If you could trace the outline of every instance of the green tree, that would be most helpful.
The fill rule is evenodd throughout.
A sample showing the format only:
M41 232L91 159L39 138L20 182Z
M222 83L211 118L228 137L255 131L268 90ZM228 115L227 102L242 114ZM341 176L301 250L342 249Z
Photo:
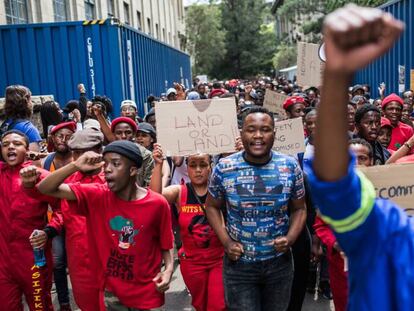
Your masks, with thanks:
M297 50L295 46L292 46L285 43L281 43L278 47L276 52L273 58L273 64L274 68L278 70L292 66L296 64L297 60Z
M226 53L221 68L223 75L228 78L246 78L254 76L259 73L265 73L271 71L271 59L276 47L276 42L273 31L269 32L267 28L263 27L264 15L268 9L264 0L224 0L221 2L222 18L222 25L226 35Z
M304 34L314 33L315 34L320 35L324 16L338 8L343 6L351 2L361 6L366 6L375 7L385 3L388 0L351 0L353 1L345 0L285 0L282 5L278 9L277 14L287 18L293 23L300 27ZM310 20L307 18L302 19L297 17L299 16L317 16L317 18Z
M220 7L212 1L208 4L194 4L188 7L186 15L187 48L193 59L193 75L206 74L210 77L217 77L219 69L217 65L221 63L224 57L225 51L225 43L224 45L225 34L222 30L221 21L221 14Z

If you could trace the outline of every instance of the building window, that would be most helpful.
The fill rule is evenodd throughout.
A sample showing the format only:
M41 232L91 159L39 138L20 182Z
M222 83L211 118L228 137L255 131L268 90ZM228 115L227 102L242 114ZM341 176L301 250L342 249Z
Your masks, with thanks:
M165 43L166 39L166 35L165 28L162 28L162 33L163 37L162 39Z
M87 20L91 20L95 19L95 0L85 0L85 19Z
M115 11L114 0L107 0L107 7L108 13L108 17L114 17L115 14L114 13Z
M6 0L5 2L6 18L8 24L19 24L28 23L28 16L27 5L26 0Z
M149 18L147 18L147 30L149 35L153 34L152 33L151 28L151 19Z
M130 16L129 9L129 4L128 4L124 2L124 19L125 24L129 25L130 23L130 18L129 14Z
M67 19L67 14L66 1L64 0L53 0L54 13L54 17L55 21L66 21Z
M141 12L139 11L137 11L137 26L138 30L142 30L142 21Z
M160 39L159 25L157 23L155 24L156 32L156 38L159 39Z

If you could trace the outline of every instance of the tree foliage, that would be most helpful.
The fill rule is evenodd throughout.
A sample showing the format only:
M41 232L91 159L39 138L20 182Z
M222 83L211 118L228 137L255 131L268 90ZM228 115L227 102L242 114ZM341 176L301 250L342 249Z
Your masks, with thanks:
M206 74L211 77L217 77L219 68L216 65L222 63L225 53L225 45L224 41L225 37L225 33L222 31L220 6L210 2L210 5L204 4L194 4L188 7L186 15L187 48L193 58L193 75Z
M223 29L226 35L226 53L222 67L222 71L225 77L245 78L253 76L259 73L267 73L270 69L271 59L276 47L275 36L264 27L262 27L266 10L269 10L264 0L223 0L221 3Z
M366 6L375 7L384 4L388 0L351 0L353 1L345 0L284 0L282 5L278 8L277 15L288 18L293 23L301 27L304 34L314 33L315 34L320 34L322 27L323 17L336 9L341 7L351 2L361 6ZM306 18L302 19L297 16L317 16L317 18L310 20Z
M278 70L292 66L296 64L297 58L297 50L295 46L292 46L285 43L281 43L278 47L276 52L273 58L273 64L274 68Z

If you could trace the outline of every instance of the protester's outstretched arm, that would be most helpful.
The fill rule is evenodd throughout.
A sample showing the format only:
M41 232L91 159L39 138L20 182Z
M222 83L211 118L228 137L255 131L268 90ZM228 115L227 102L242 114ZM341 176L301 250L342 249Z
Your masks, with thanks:
M347 104L348 100L347 89L356 71L364 67L387 51L397 39L403 29L403 24L396 20L392 16L377 9L358 7L354 5L349 5L332 13L325 18L324 31L324 37L327 61L324 73L321 103L319 108L317 126L318 130L315 136L315 149L314 170L317 177L324 181L337 181L346 175L349 162L347 128Z
M115 137L111 130L111 129L102 111L102 108L99 106L94 106L93 109L93 111L100 125L102 133L103 133L106 139L110 142L111 142L115 141Z
M37 187L40 192L47 195L62 199L71 200L75 200L77 199L75 195L71 189L67 184L64 184L65 179L74 173L78 171L86 172L95 170L103 166L102 155L98 154L94 152L86 152L76 161L69 164L63 167L52 173L40 182Z
M150 185L151 190L161 194L165 197L169 204L173 204L178 203L178 195L180 191L180 185L175 185L164 188L163 185L163 179L162 172L164 160L164 155L161 146L156 143L154 145L153 156L155 164L152 174Z
M401 146L397 151L392 154L390 158L386 161L386 164L390 164L394 163L399 159L407 155L411 150L414 145L414 134L410 139Z

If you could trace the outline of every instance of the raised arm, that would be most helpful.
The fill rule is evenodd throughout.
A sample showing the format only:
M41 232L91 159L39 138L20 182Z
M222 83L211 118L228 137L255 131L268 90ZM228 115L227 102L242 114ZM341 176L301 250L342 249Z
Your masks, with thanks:
M317 177L324 181L337 181L346 175L349 162L347 126L347 105L348 99L347 88L352 81L354 73L368 64L389 50L400 34L403 29L403 24L396 20L392 16L377 9L358 7L354 5L349 5L332 13L325 18L324 31L324 37L327 61L323 77L323 84L321 102L319 108L317 124L318 131L315 136L315 147L314 170Z
M164 161L164 155L161 146L155 142L153 152L154 164L154 170L153 168L150 184L150 190L154 191L163 195L170 204L174 204L179 203L178 201L180 189L180 186L176 185L171 186L164 188L163 185L163 173L162 173Z
M40 192L47 195L58 198L62 199L71 200L75 200L77 199L75 195L71 189L67 184L64 184L65 179L72 175L74 173L78 171L84 171L82 172L92 171L103 166L102 155L98 154L94 152L86 152L76 161L69 164L59 169L52 173L40 182L37 187Z

